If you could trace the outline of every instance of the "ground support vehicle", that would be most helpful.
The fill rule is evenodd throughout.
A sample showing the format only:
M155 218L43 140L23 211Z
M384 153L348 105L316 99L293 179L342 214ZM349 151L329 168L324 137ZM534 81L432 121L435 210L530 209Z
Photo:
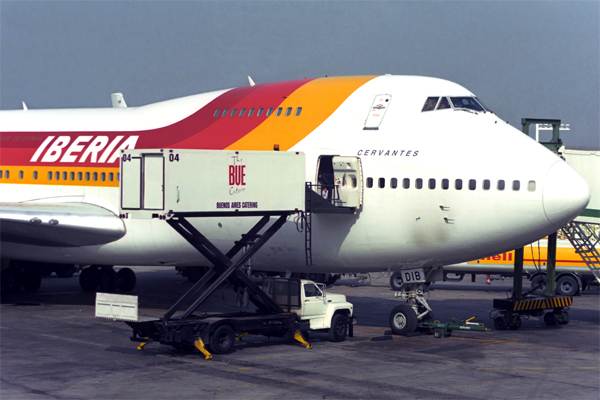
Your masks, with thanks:
M527 319L532 316L539 317L543 315L545 323L550 326L557 325L566 325L569 321L569 308L573 303L572 297L564 296L559 296L555 297L534 297L519 299L507 298L509 299L494 299L493 304L494 309L490 312L490 316L494 321L495 328L499 330L512 329L517 329L521 327L522 319Z
M442 323L438 321L431 322L419 324L419 328L423 330L427 330L433 332L434 337L438 338L445 337L451 337L453 329L454 330L483 331L487 331L483 323L469 322L476 317L471 318L464 321L456 318L449 318L447 323Z

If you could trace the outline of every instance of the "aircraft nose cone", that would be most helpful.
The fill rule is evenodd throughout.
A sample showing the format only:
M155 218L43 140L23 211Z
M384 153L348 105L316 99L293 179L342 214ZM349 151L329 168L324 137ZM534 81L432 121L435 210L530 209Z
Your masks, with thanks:
M549 168L543 187L543 204L545 213L548 219L557 229L562 227L568 223L583 211L589 202L590 198L590 191L584 179L571 167L566 162L558 161Z

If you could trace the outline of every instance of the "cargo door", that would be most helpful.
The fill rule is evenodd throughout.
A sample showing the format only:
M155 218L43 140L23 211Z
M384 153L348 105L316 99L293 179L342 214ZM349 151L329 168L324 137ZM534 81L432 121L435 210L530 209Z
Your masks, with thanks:
M334 177L334 181L336 190L337 206L353 208L356 209L360 207L362 203L362 170L360 158L349 156L335 156L332 158Z
M123 156L121 160L121 209L134 209L139 210L141 207L141 191L142 161L141 157L134 157L129 154Z
M385 115L387 109L391 101L391 95L382 94L376 96L373 101L370 111L365 123L364 130L378 130L381 123Z
M161 152L160 154L143 154L143 208L149 210L164 210L164 158Z

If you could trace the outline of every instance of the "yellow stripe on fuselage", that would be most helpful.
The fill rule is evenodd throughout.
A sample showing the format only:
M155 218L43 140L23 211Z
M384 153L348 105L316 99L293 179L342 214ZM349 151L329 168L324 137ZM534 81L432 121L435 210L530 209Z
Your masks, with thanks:
M280 106L284 110L281 116L276 116L275 112L261 124L242 138L229 146L226 150L273 150L276 143L281 151L286 151L298 143L325 121L353 92L377 76L361 76L359 77L342 77L320 78L309 82L299 88L286 98ZM288 107L292 107L295 111L297 106L304 107L300 118L285 118L283 114Z
M98 167L79 167L39 166L0 166L2 173L0 180L0 184L56 185L67 186L84 186L115 187L119 186L118 178L119 168L115 167L102 168Z

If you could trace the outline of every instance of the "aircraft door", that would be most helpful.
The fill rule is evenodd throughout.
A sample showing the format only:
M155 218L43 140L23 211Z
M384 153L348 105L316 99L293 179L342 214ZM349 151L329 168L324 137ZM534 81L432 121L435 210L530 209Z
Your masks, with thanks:
M333 166L335 187L337 192L336 194L339 199L337 206L353 208L359 208L362 203L362 168L360 158L351 156L334 156L332 159Z
M391 95L384 94L380 94L375 97L372 104L370 111L365 123L363 130L378 130L381 123L385 115L387 109L391 101Z

